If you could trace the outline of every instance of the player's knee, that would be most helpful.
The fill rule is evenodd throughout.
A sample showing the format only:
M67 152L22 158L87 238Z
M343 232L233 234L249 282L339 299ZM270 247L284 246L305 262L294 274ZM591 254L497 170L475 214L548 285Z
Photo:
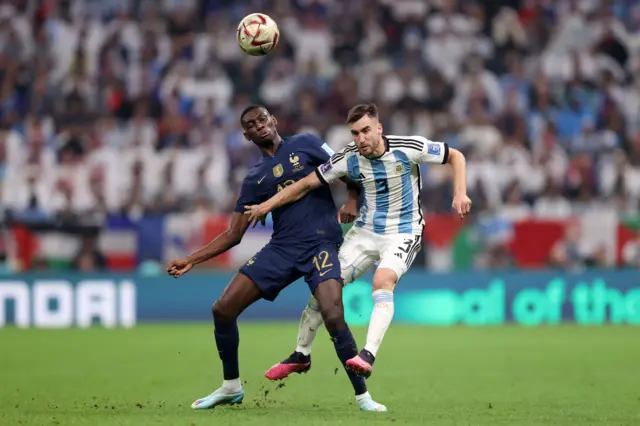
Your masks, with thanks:
M395 286L397 282L398 277L397 273L393 270L389 268L379 268L374 275L373 280L372 286L374 291L379 290L386 290L393 291Z
M223 300L218 300L212 304L212 311L213 317L215 321L228 322L234 321L237 316L234 310L230 304Z
M344 318L344 311L343 307L341 303L336 303L321 310L323 320L327 329L330 333L338 331L344 328L346 324Z
M306 310L316 312L320 311L319 303L318 302L315 297L311 296L307 304L306 309Z
M356 265L352 263L342 262L343 267L341 270L341 274L343 281L343 285L347 285L351 283L356 280L359 276L361 272Z

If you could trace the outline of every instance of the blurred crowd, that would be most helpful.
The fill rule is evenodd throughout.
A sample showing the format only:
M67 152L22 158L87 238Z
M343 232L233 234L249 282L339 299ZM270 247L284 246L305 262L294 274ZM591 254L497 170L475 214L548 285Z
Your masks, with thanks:
M0 198L5 217L38 219L84 214L167 212L190 210L229 212L237 196L238 184L260 153L243 138L238 112L250 103L265 103L277 117L282 135L317 131L337 151L351 140L344 122L348 108L360 101L376 101L387 134L420 135L450 143L468 155L470 193L477 211L516 219L530 216L564 218L592 208L612 208L624 213L637 213L640 199L640 3L632 0L534 0L486 2L467 0L242 0L18 0L1 2L0 13ZM278 48L267 57L249 57L236 46L236 25L244 15L258 11L267 13L278 22L282 35ZM430 212L450 209L450 172L448 167L425 166L423 203Z

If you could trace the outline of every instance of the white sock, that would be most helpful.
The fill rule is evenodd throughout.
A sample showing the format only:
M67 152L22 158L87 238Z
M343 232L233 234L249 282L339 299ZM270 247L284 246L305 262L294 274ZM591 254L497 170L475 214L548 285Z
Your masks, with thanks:
M366 399L370 399L371 397L369 393L370 392L366 392L360 395L356 395L356 400L358 403L363 400Z
M242 388L242 384L240 378L236 378L238 379L228 380L223 380L223 384L222 387L226 390L230 391L231 392L239 392Z
M300 322L297 342L296 351L306 355L310 355L313 343L318 330L322 326L323 321L318 302L314 297L311 297L302 315Z
M375 306L371 315L366 342L365 349L375 356L382 342L384 336L393 319L394 309L393 292L389 290L375 290L372 295Z

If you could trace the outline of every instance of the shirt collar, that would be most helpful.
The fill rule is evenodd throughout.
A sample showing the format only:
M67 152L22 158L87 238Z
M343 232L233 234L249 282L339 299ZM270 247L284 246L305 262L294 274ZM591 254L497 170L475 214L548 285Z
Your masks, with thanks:
M382 138L385 145L385 150L383 154L379 156L374 158L370 158L370 160L375 160L380 158L386 154L390 150L389 141L387 137L383 135L382 134Z
M280 149L281 149L285 142L285 138L281 137L281 140L276 150L273 155L273 156L263 151L262 153L263 157L272 158L274 158L277 154Z

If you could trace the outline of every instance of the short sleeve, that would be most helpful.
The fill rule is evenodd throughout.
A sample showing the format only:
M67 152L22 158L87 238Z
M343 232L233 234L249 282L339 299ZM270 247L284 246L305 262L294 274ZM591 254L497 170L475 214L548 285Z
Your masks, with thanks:
M308 151L311 157L311 163L315 165L320 165L326 163L335 153L327 144L324 140L319 137L315 135L310 134L308 142Z
M258 183L254 182L250 182L249 178L245 178L241 188L234 212L238 212L243 213L246 211L245 206L250 205L254 205L259 204L263 201L263 197L259 194L256 187Z
M326 184L328 184L348 174L348 160L350 156L355 155L356 148L350 144L339 152L331 156L329 160L316 169L316 173L321 181Z
M444 164L448 161L449 149L448 145L446 143L433 141L421 136L409 136L407 137L390 137L390 144L395 147L405 149L410 155L410 160L415 163L419 164L428 163Z

